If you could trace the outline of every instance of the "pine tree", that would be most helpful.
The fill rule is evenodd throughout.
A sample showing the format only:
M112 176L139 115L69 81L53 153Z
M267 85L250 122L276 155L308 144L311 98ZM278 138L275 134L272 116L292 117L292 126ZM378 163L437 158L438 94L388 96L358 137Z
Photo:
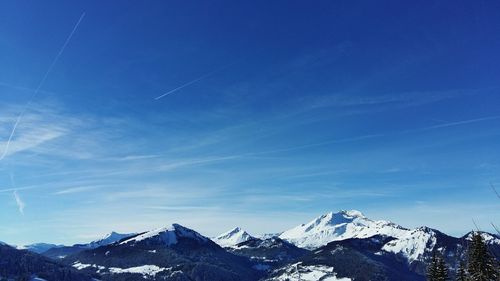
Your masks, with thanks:
M468 271L470 280L475 281L494 281L498 280L498 275L496 263L495 259L491 256L481 234L475 232L472 236L472 240L470 243L468 253Z
M444 281L448 280L448 270L444 260L441 255L435 252L434 253L431 262L427 270L427 280L430 281Z
M456 281L468 281L467 271L466 270L466 266L464 262L462 261L461 260L458 269L456 273Z

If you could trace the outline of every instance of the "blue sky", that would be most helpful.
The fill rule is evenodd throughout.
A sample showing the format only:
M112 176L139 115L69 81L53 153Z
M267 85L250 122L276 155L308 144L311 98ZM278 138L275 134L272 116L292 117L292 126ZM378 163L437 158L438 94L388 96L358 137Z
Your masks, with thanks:
M490 182L500 187L500 51L500 5L492 1L429 1L425 4L396 1L217 1L78 1L1 1L0 8L0 151L4 152L17 117L25 110L5 156L0 162L0 240L15 244L38 242L76 243L93 239L109 231L140 231L177 222L211 236L238 225L255 234L282 231L331 210L356 209L375 219L387 219L408 227L427 225L457 236L473 229L472 218L485 230L491 230L490 222L500 223L500 203L490 188ZM31 103L30 98L83 12L85 16ZM165 97L154 99L179 87Z

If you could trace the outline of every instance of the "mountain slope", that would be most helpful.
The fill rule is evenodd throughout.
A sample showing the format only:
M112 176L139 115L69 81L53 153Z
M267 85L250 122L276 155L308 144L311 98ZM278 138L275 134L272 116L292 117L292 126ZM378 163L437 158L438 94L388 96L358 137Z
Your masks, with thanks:
M213 239L214 242L218 244L222 247L231 247L254 238L254 237L249 234L245 231L240 228L241 227L237 227L233 229L220 235Z
M262 274L252 268L254 264L244 257L237 256L226 251L208 238L192 230L177 224L162 228L136 235L112 244L81 252L65 258L64 262L73 266L84 272L102 274L102 280L210 280L233 281L239 280L250 281L259 279Z
M136 235L136 233L129 233L123 234L112 231L112 232L105 235L101 238L93 241L87 244L87 247L93 249L101 246L108 245L123 239L129 237Z
M64 245L59 245L47 243L33 243L35 244L30 244L18 247L17 248L21 250L27 250L39 254L47 251L53 248L57 248L64 247Z
M395 238L378 235L368 239L364 238L360 239L355 238L332 242L325 246L321 247L307 255L301 258L296 262L274 270L266 280L331 280L382 281L424 281L425 277L417 274L413 272L407 267L405 262L398 260L392 253L384 253L382 250L383 245ZM311 276L316 277L316 279L305 279Z
M394 237L398 237L404 234L409 230L390 222L384 221L374 221L367 218L359 211L352 210L350 211L341 211L337 213L330 212L315 219L308 223L300 225L282 233L279 237L292 243L302 248L313 249L323 246L333 241L338 241L353 238L365 238L377 235L385 235Z
M255 261L260 265L259 268L266 269L292 262L301 257L309 253L309 251L298 247L277 237L263 239L253 238L244 242L242 242L228 249L229 251L238 255L247 257Z
M426 227L421 227L414 229L408 229L387 221L376 221L368 219L358 211L342 211L338 213L330 213L323 215L308 223L300 225L283 233L280 237L300 247L311 249L316 249L330 242L346 241L355 238L368 240L372 237L379 235L392 238L381 247L381 253L390 254L400 261L404 262L411 271L424 275L427 264L430 260L434 251L438 251L444 256L447 263L452 269L456 269L460 259L464 257L467 247L467 240L471 238L469 234L461 238L449 236L439 231ZM500 240L494 235L484 233L483 236L490 247L490 251L498 257L500 253Z
M78 272L72 268L58 263L38 254L24 250L19 250L7 245L0 245L0 279L3 278L18 280L29 280L35 277L47 280L70 281L88 281L93 280L90 276Z
M102 246L106 245L111 244L127 237L135 235L134 233L128 234L122 234L114 232L105 235L101 238L86 244L77 244L70 246L61 246L49 248L49 249L40 253L45 256L54 259L61 259L67 256L75 254L85 250L92 249Z

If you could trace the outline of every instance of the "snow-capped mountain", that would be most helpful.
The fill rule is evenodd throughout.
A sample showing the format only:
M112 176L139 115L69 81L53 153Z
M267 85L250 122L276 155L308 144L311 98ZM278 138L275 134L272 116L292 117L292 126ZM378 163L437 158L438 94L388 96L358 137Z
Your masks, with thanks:
M458 266L457 262L464 254L467 247L466 239L470 239L471 233L461 238L452 237L433 229L426 227L421 227L413 229L408 229L387 221L375 221L368 218L358 211L341 211L337 213L331 212L321 216L306 224L302 224L283 233L279 237L300 247L311 249L316 249L330 243L352 239L368 239L378 235L391 238L381 248L382 252L392 254L399 259L404 260L413 271L421 274L425 273L426 262L431 258L433 251L437 250L442 253L449 265L453 268ZM485 233L483 237L492 248L491 250L496 253L500 247L500 239L494 235Z
M255 281L262 277L263 273L253 268L254 264L249 259L230 253L208 238L191 229L182 226L178 224L173 224L168 226L145 232L123 239L118 242L92 249L82 251L76 254L69 256L61 261L87 274L100 274L100 280L199 280Z
M304 280L375 280L398 281L402 280L409 281L425 281L425 276L412 271L406 264L391 253L387 253L381 250L382 246L395 238L378 235L367 239L365 238L360 239L355 238L332 242L315 250L293 262L277 268L270 272L267 281Z
M77 244L70 246L61 246L49 248L49 249L40 253L48 257L56 259L61 259L69 255L73 254L89 249L94 249L98 247L108 245L114 243L131 236L135 235L134 233L126 234L122 234L113 231L113 232L109 233L105 235L101 238L85 244Z
M404 256L410 263L417 260L423 260L426 253L432 252L435 247L437 243L437 232L432 229L425 227L421 227L416 229L407 231L398 236L392 236L398 239L396 239L391 241L384 245L382 249L388 252L391 252L395 254Z
M401 280L416 281L425 280L426 269L434 251L440 252L449 268L452 276L460 261L464 259L472 232L460 238L449 236L435 229L424 227L409 229L387 221L369 219L360 212L352 210L350 211L331 212L277 235L270 235L265 238L257 238L238 227L218 236L212 240L189 228L176 224L136 234L121 234L113 232L93 242L65 247L47 244L34 244L31 251L37 247L52 247L43 255L53 258L52 264L61 266L67 270L69 265L85 276L92 276L104 281L125 280L221 280L230 281L243 280L247 281L268 280L308 280L304 278L323 278L320 280L378 280L397 281ZM490 253L497 258L500 257L500 236L488 233L480 233L489 247ZM0 265L0 277L2 277L2 269Z
M481 235L485 243L489 245L500 245L500 236L485 232L480 232ZM464 237L466 240L471 241L472 239L472 237L475 232L468 232Z
M182 226L178 224L172 224L171 226L159 228L151 231L146 232L136 235L124 240L119 243L120 245L127 244L127 245L141 243L155 243L162 244L166 246L176 245L180 239L184 238L190 239L198 243L203 244L208 243L209 239L203 236L197 232L188 228Z
M238 244L249 240L255 238L249 234L245 231L239 227L237 227L233 229L220 235L213 239L213 241L223 247L232 247Z
M409 230L388 221L375 221L367 218L359 211L352 210L350 211L341 211L337 213L330 212L315 219L307 223L298 226L282 233L279 237L292 243L300 247L308 249L314 249L327 244L330 242L354 238L365 238L380 234L395 237L400 237L407 233Z
M135 235L137 233L131 233L125 234L119 233L112 231L101 238L93 241L87 244L89 248L96 248L100 246L112 244L113 243L128 237Z

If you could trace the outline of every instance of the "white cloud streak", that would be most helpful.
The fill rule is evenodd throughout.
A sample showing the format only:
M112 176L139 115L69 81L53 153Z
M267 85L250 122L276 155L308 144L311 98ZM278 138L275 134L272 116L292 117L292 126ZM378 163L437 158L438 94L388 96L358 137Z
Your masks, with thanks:
M68 188L63 190L58 191L53 193L55 195L63 195L70 194L79 193L83 192L97 189L102 187L104 186L96 185L94 186L85 186Z
M24 215L24 210L26 205L17 192L17 190L16 189L13 193L13 195L15 199L18 209L21 215Z
M67 134L72 126L71 123L75 120L61 118L57 113L50 109L35 109L31 112L24 115L24 121L21 125L18 118L15 122L21 126L16 126L17 136L0 143L0 149L3 149L3 153L0 160L8 156L21 152L31 150L45 143ZM0 120L0 124L8 122L8 120Z
M86 13L82 13L82 14L69 35L66 39L63 45L45 73L34 92L19 115L18 115L10 133L4 148L3 152L0 157L0 161L4 159L9 153L9 149L13 138L20 123L29 109L29 107L38 93L48 77L48 76L54 67L70 41L84 17Z
M486 117L471 119L453 122L450 122L433 126L428 127L421 129L423 130L427 130L443 128L461 125L463 125L480 122L485 121L500 119L500 116L488 116L490 117Z

